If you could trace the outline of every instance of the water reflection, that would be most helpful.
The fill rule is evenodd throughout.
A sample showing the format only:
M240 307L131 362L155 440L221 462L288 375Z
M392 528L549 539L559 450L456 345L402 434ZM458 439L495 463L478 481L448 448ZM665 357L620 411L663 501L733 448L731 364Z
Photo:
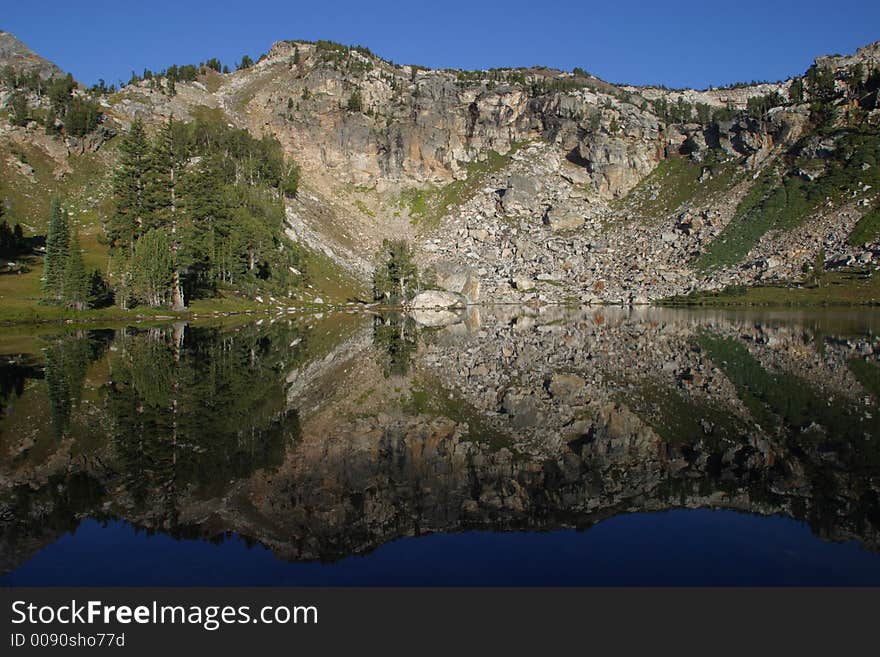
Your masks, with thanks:
M832 541L855 540L874 553L880 551L880 340L876 336L880 315L863 312L825 314L501 308L474 309L451 318L349 315L288 317L233 327L172 326L86 332L0 341L0 568L8 573L87 518L121 519L150 532L222 541L230 532L265 545L284 560L334 560L369 551L398 537L469 530L539 530L588 527L613 515L679 508L728 508L759 516L781 514L807 522L815 534Z

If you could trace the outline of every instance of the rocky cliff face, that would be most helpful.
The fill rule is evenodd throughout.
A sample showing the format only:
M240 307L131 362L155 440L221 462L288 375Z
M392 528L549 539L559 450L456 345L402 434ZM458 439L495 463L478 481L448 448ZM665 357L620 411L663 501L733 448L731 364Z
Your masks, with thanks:
M423 266L435 269L439 283L460 294L459 280L471 279L471 301L575 300L631 303L720 286L797 277L821 247L838 261L861 257L875 247L853 252L845 238L863 211L846 209L832 222L824 214L797 238L780 234L757 245L744 267L726 267L707 275L693 266L696 258L726 229L756 173L781 161L812 130L809 107L788 103L761 116L740 113L752 99L773 94L786 100L792 82L703 91L618 87L589 76L542 69L465 72L392 65L364 51L325 43L279 42L255 67L215 80L216 92L191 84L174 100L144 89L127 89L112 110L132 115L137 107L184 114L197 104L216 106L255 133L270 132L303 164L307 189L324 211L320 219L300 203L292 202L291 217L299 234L325 244L338 261L363 273L370 271L369 259L383 237L406 237L415 243ZM680 158L705 169L692 180L654 174L659 164ZM873 64L874 45L849 58L825 61L842 78L854 63ZM666 192L664 186L693 188L660 212L650 201ZM866 189L862 209L874 202ZM673 109L685 107L687 116L675 116Z
M542 68L481 71L432 70L389 63L362 49L325 42L278 41L256 65L224 76L206 69L196 82L178 82L175 96L145 80L103 100L109 128L125 127L136 115L153 124L171 115L186 120L205 107L223 112L230 123L276 137L303 168L303 192L287 207L291 235L367 280L373 256L384 238L403 237L413 242L422 265L434 270L436 280L458 294L468 279L471 301L587 301L635 303L726 285L797 279L823 249L829 263L871 263L880 250L877 240L855 246L846 239L860 217L876 204L877 186L866 184L828 207L816 205L793 225L776 231L765 228L736 257L707 269L700 257L727 242L730 232L745 221L739 206L763 171L778 170L779 178L802 176L810 181L826 169L826 160L846 157L839 138L847 130L880 130L872 72L878 64L877 44L860 49L855 56L819 58L814 69L831 70L836 132L819 135L816 113L793 90L794 81L698 91L612 85L591 76ZM859 83L852 77L855 65L862 65ZM768 107L748 103L768 97Z
M0 30L0 71L8 66L25 73L36 72L42 78L60 77L63 73L59 67L38 55L16 38L13 34Z

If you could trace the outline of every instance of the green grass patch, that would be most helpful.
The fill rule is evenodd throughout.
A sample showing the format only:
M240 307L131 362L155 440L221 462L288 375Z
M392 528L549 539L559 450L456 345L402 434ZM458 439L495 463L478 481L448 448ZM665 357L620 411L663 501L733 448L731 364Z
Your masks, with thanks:
M704 332L698 336L697 343L717 367L721 369L734 386L739 397L755 419L765 431L779 431L802 449L830 448L837 452L846 466L854 471L875 468L880 461L880 445L870 437L880 435L880 417L877 413L876 404L872 405L872 413L866 414L861 404L841 397L830 399L828 393L812 383L784 371L772 372L765 370L744 345L736 339L720 337Z
M859 382L876 400L880 401L880 365L866 360L858 359L853 359L848 362L848 367Z
M613 202L612 206L615 210L628 212L634 219L654 221L664 218L673 213L685 203L697 204L716 194L728 191L745 178L744 171L735 160L721 161L708 160L704 163L695 163L684 156L662 160L650 174L624 197ZM710 177L702 183L698 181L706 167L710 170Z
M847 238L847 242L852 246L858 246L876 240L880 234L880 204L866 213L857 223Z
M788 286L776 285L742 286L730 287L720 291L696 291L689 294L670 298L663 301L662 305L675 306L744 307L751 306L783 307L798 306L847 306L880 305L880 274L866 269L853 269L853 270L829 272L823 274L821 286Z
M652 381L643 381L628 387L627 392L620 394L620 400L649 425L665 440L672 445L689 444L698 441L704 440L714 444L723 439L734 440L742 437L747 432L747 423L719 406L694 397L686 396L674 388Z
M476 408L458 396L450 393L435 380L421 378L414 381L410 391L410 397L404 404L404 410L409 413L448 418L457 423L467 423L468 430L464 437L474 441L486 443L495 450L505 447L512 450L512 437L491 425Z
M799 226L824 202L839 203L862 184L877 186L880 182L880 168L878 164L880 149L880 135L850 132L840 135L833 157L827 161L822 175L812 181L800 176L798 172L815 164L815 160L794 160L789 166L771 165L762 172L746 196L740 203L732 220L701 255L694 262L694 267L699 271L705 272L734 265L741 261L766 233L772 230L787 231ZM867 231L870 227L870 221L863 228Z
M356 298L368 298L365 284L326 255L314 250L302 246L303 258L302 262L305 273L305 282L312 285L315 292L326 301L333 302L344 302ZM300 285L297 290L304 291L306 286Z
M363 201L359 199L355 199L354 203L358 210L363 214L370 217L375 217L375 213L371 210L369 208Z

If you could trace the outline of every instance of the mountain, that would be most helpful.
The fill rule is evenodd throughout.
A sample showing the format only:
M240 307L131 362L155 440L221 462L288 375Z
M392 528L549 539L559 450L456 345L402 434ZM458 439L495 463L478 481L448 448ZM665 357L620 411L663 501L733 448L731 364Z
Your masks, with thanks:
M41 57L16 38L13 34L0 30L0 71L8 65L20 71L29 72L35 71L43 78L60 77L63 73L60 68L53 63Z
M184 122L207 116L257 137L275 138L302 170L297 196L285 200L286 231L291 240L323 258L311 288L298 288L293 298L325 301L321 281L333 279L339 293L348 281L363 294L383 240L404 238L414 246L416 258L430 284L476 301L641 303L734 286L812 281L844 271L869 276L878 255L880 150L880 42L846 56L820 57L804 76L782 82L744 84L708 90L677 90L609 84L579 69L571 73L541 67L482 71L436 70L385 61L366 49L328 42L282 41L255 63L225 75L218 64L173 68L100 95L104 135L64 141L0 123L0 149L35 149L32 173L7 157L9 173L32 199L51 190L54 178L78 183L68 194L97 242L108 207L109 172L116 158L113 133L124 131L139 118L154 132L170 115ZM85 160L91 168L86 176L77 170Z

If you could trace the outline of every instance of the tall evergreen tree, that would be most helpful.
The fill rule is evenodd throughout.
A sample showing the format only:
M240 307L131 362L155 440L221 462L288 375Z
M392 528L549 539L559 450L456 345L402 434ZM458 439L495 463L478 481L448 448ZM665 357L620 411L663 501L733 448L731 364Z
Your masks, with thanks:
M225 188L222 164L218 156L210 154L203 157L199 164L186 173L183 179L182 192L182 217L181 236L183 247L179 254L181 264L196 271L197 275L205 279L219 279L220 273L217 269L219 247L228 237L233 229L231 223L229 199Z
M64 304L76 310L83 310L87 308L90 290L90 279L85 268L78 232L75 227L71 227L69 236L68 253L63 274L61 298Z
M113 214L107 226L107 232L112 246L130 254L134 246L134 241L141 230L144 222L146 211L145 185L147 176L149 147L143 124L140 120L136 119L121 142L119 162L113 178L113 190L116 203Z
M47 298L56 301L61 300L65 268L67 263L69 244L69 218L59 199L53 198L51 206L51 213L47 233L44 263L43 292Z
M804 85L801 78L795 78L790 85L788 93L790 101L796 104L802 103L804 99Z
M148 185L148 204L153 225L168 234L173 265L172 286L172 307L176 310L183 310L185 306L179 257L181 244L178 228L178 195L184 154L183 149L178 147L175 137L175 122L170 116L157 135L150 153Z
M377 255L376 267L373 278L374 298L378 300L386 299L393 303L404 303L416 295L421 288L417 266L414 260L412 248L405 240L383 240L382 248Z
M139 301L154 307L164 305L167 301L170 294L173 272L173 265L170 242L165 232L160 229L154 229L147 232L137 241L131 262L132 271L131 276L131 291L134 297Z
M10 105L12 110L10 119L12 124L18 126L24 126L28 122L29 114L29 109L25 92L16 90L12 95Z

